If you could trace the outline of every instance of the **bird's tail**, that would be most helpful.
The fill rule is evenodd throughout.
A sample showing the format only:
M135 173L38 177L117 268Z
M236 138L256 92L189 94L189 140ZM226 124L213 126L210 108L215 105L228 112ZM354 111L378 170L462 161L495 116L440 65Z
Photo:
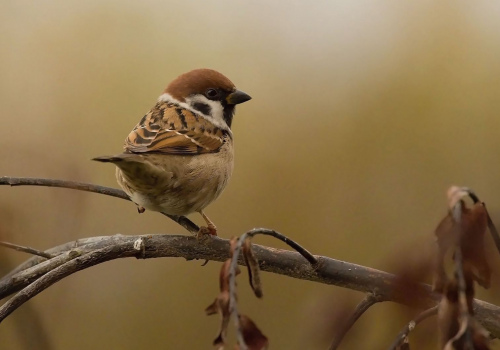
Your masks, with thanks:
M129 153L123 153L112 156L103 156L94 158L91 160L107 163L112 163L118 167L122 171L123 175L131 179L135 179L137 181L142 181L148 185L152 185L147 181L152 181L156 184L157 178L173 175L170 173L166 173L165 169L150 162L141 155Z
M107 163L116 163L114 164L121 162L125 160L134 161L139 161L138 157L136 155L130 154L118 154L120 155L108 156L102 156L94 158L91 160L95 161Z
M121 157L117 156L102 156L91 159L94 161L103 162L105 163L108 162L115 163L120 161L123 160Z

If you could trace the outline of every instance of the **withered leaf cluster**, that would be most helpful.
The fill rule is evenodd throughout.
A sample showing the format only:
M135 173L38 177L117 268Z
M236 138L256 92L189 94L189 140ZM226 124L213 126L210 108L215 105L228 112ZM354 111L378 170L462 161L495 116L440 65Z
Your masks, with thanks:
M227 331L231 315L237 316L239 326L237 330L240 343L234 348L240 350L265 350L268 346L268 339L248 316L239 314L236 310L237 295L235 290L231 289L231 285L236 286L235 279L233 285L230 280L235 278L241 272L236 264L232 264L233 259L238 259L238 254L241 249L247 267L250 280L250 285L258 298L263 297L260 279L260 271L258 261L253 252L250 237L244 237L238 241L235 237L231 239L231 257L223 263L221 269L219 277L220 292L213 303L207 307L205 311L207 315L219 314L221 317L221 325L218 334L213 343L217 350L221 350L225 347Z
M450 350L475 349L489 349L488 342L488 332L474 319L473 302L475 291L475 282L485 288L489 288L491 281L491 269L488 263L484 246L484 237L488 227L489 218L488 213L483 203L477 201L470 207L466 206L465 198L469 196L474 199L475 195L467 189L454 186L448 190L448 213L439 224L435 232L437 239L437 248L433 289L441 295L438 311L438 321L440 336L441 349ZM451 255L453 270L450 277L446 270Z
M469 188L451 186L447 192L448 202L448 211L435 230L436 242L436 248L432 265L425 258L409 271L408 266L402 268L399 275L399 283L393 292L400 294L415 300L414 305L420 308L424 306L418 303L417 293L410 291L419 287L421 278L427 276L426 271L431 271L434 277L433 290L441 296L437 305L418 314L398 335L390 348L391 350L410 349L409 334L420 322L433 315L438 314L438 329L440 341L439 349L448 350L484 350L489 349L489 334L477 321L474 317L473 302L476 284L484 288L489 288L491 283L491 270L487 257L485 246L485 233L489 230L500 253L500 238L485 206ZM472 200L472 204L466 205L467 196Z

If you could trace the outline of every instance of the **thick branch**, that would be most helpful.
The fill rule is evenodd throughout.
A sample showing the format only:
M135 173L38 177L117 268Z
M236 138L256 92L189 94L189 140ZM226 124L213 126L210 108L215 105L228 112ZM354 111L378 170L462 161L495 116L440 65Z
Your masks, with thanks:
M83 268L89 267L104 261L127 257L147 258L168 257L182 257L188 260L197 259L221 261L228 259L230 254L229 241L214 236L198 241L195 237L179 235L155 235L131 236L115 235L115 236L84 239L72 242L46 251L59 256L44 262L0 280L0 299L24 288L51 270L68 262L96 251L101 252L99 260L89 260ZM409 296L407 285L402 285L397 276L381 271L321 256L315 256L318 262L314 268L299 253L256 245L252 245L261 269L261 270L280 274L296 278L334 285L376 295L383 299L409 305L415 305L416 298L423 309L435 306L439 296L431 292L430 286L423 284L416 284ZM478 321L496 337L500 337L500 308L496 306L476 299L475 310ZM82 265L76 265L66 272L70 274L82 269ZM134 245L141 238L144 245L139 251ZM119 251L112 249L113 246L120 247ZM29 260L35 261L42 258L35 257ZM238 262L243 265L243 258ZM102 253L105 248L110 249Z
M75 272L102 262L123 257L152 258L157 257L183 257L189 260L196 259L223 261L229 257L229 242L216 237L207 239L201 242L192 237L169 235L139 236L118 236L100 237L79 240L45 251L55 257L48 260L38 257L33 257L0 280L0 299L26 288L2 306L0 313L4 317L36 294L62 278ZM423 308L435 305L438 296L431 292L430 286L422 284L415 284L412 289L412 294L408 296L408 286L403 284L396 276L380 271L324 257L308 257L309 262L314 263L313 267L297 253L253 245L262 270L307 280L334 285L376 295L384 300L413 305L417 303ZM123 191L96 185L59 180L30 178L0 177L0 184L13 186L26 185L60 187L98 193L129 200ZM500 307L476 299L474 307L477 318L494 337L500 337ZM187 218L168 215L163 213L192 233L197 233L199 228ZM238 263L242 264L243 260L239 259ZM305 256L309 253L304 250Z

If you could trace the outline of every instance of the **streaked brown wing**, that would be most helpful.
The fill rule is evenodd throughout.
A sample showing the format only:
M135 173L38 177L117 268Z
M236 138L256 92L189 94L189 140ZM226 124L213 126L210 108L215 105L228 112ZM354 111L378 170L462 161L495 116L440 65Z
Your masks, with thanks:
M128 136L124 146L125 150L133 153L156 152L171 154L181 154L190 155L215 152L224 144L224 132L205 119L187 110L166 102L159 102L152 110L145 115Z

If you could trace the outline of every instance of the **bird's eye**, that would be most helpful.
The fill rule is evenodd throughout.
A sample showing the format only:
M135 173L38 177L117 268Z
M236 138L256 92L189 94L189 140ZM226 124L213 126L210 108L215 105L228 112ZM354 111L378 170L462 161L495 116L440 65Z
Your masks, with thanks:
M205 96L211 99L217 98L219 96L219 92L215 89L209 88L211 89L207 89L205 94L207 95Z

